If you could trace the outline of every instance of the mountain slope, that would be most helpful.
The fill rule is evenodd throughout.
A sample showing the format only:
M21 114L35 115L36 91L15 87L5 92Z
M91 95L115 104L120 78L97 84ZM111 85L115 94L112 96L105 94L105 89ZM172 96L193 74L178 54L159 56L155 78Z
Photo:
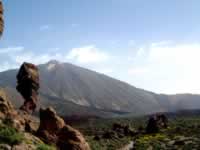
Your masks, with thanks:
M170 97L166 95L158 95L132 86L128 84L101 74L67 63L60 63L56 61L51 61L46 64L39 65L41 86L40 91L40 99L42 105L51 105L53 104L57 111L64 115L79 114L108 115L119 114L123 114L129 112L136 115L156 112L161 111L169 111L170 109L174 109L170 100ZM21 105L22 99L15 89L16 83L16 77L17 70L11 70L0 73L0 87L4 87L10 94L14 102L17 106ZM172 99L178 99L176 103L177 104L181 98L177 98L177 96L172 96Z

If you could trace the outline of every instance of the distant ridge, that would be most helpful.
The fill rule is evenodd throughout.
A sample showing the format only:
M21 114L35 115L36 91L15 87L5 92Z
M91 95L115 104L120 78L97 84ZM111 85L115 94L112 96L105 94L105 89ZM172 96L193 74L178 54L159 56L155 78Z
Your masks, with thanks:
M187 94L173 95L170 96L157 94L137 88L126 83L96 72L76 66L72 64L68 63L62 63L56 60L52 60L47 63L37 66L39 67L40 75L41 86L40 93L40 98L42 105L48 106L49 105L53 105L57 111L62 115L91 115L107 117L112 116L116 116L128 114L133 115L139 115L148 114L156 112L166 112L173 111L179 109L196 109L200 108L200 96ZM15 89L16 83L16 76L17 70L8 70L0 73L0 86L6 89L9 94L12 98L16 106L18 106L22 103L22 99Z

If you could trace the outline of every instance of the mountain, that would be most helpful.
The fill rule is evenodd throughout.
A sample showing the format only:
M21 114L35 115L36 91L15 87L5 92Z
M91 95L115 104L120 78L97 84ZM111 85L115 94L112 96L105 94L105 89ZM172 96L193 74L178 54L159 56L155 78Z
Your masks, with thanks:
M165 112L183 108L186 109L200 108L200 95L191 95L187 94L179 95L161 95L157 94L137 88L126 83L112 78L102 74L67 63L61 63L57 61L49 61L48 63L39 65L38 66L40 73L40 80L41 84L40 93L40 100L42 106L46 106L53 105L58 112L63 115L91 115L108 117L109 116L128 114L129 113L133 115L147 114L156 112L165 111ZM14 103L18 107L22 104L23 100L21 96L17 92L15 89L16 85L16 75L19 70L8 70L0 73L0 86L6 89Z

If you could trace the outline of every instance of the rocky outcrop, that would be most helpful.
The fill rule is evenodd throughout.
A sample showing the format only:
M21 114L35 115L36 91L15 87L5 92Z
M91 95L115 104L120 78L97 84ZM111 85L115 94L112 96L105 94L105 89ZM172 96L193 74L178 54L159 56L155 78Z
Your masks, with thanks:
M164 115L164 114L160 114L156 116L157 123L160 129L161 128L167 128L168 126L168 120L167 116Z
M8 116L12 114L13 114L14 110L14 108L10 101L9 101L5 91L2 89L0 89L0 119L4 119Z
M151 133L149 134L154 133L160 132L159 131L160 129L167 128L168 126L168 121L167 117L163 114L158 114L156 115L155 115L149 118L148 123L146 129L146 133Z
M155 117L150 117L148 121L148 123L146 129L146 133L150 134L153 133L157 133L159 130L157 122Z
M36 109L38 98L39 80L39 74L38 69L34 64L28 63L24 62L26 63L23 63L17 75L17 85L16 89L17 89L20 94L21 92L21 94L25 100L24 104L21 106L21 110L23 110L29 113L31 113Z
M34 117L30 115L25 112L16 110L12 104L11 103L6 93L3 89L0 89L0 120L1 120L17 129L17 130L24 131L30 131L28 132L36 131L37 127L38 129L37 123L38 125L38 120Z
M60 150L64 150L68 149L73 150L90 150L90 148L88 144L85 140L82 134L77 130L76 130L70 126L65 124L64 120L57 115L54 109L50 107L51 108L44 109L40 109L40 124L39 128L37 132L37 135L45 141L45 142L53 144L56 144Z
M77 130L68 125L66 125L63 119L58 116L53 108L40 109L40 125L36 118L30 115L36 108L38 99L39 79L38 69L35 65L28 63L23 63L17 75L17 86L16 88L21 94L25 100L23 105L20 110L16 110L11 103L6 93L3 89L0 89L0 120L4 125L8 125L15 128L20 132L25 131L23 135L32 135L36 133L44 142L56 145L59 150L67 150L65 149L74 150L91 150L88 144L85 140L82 134ZM26 150L37 149L33 144L28 144L23 142L19 144L12 147L13 150L19 150L23 149ZM25 133L30 132L32 134L25 134ZM35 138L36 139L37 137L33 136L31 139ZM0 145L5 147L7 145ZM39 141L41 140L36 140Z

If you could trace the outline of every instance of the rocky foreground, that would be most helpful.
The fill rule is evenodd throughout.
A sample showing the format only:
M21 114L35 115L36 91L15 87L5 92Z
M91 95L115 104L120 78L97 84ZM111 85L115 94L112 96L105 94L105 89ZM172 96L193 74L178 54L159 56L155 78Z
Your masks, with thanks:
M16 88L25 100L23 105L21 106L19 110L15 109L6 93L3 89L0 89L0 150L49 150L53 149L66 150L91 150L88 144L81 133L77 130L66 124L62 118L58 116L55 110L51 107L45 108L40 108L40 119L37 118L31 115L35 111L38 104L39 75L37 67L35 65L28 63L24 63L21 67L17 76L17 86Z
M0 89L0 149L11 150L38 150L42 147L48 147L49 150L57 149L64 150L68 149L75 150L90 150L89 146L81 133L65 123L62 118L58 116L53 108L42 109L40 115L41 121L31 115L30 115L25 112L20 110L16 110L9 100L6 94L3 89ZM53 146L47 146L51 144Z

